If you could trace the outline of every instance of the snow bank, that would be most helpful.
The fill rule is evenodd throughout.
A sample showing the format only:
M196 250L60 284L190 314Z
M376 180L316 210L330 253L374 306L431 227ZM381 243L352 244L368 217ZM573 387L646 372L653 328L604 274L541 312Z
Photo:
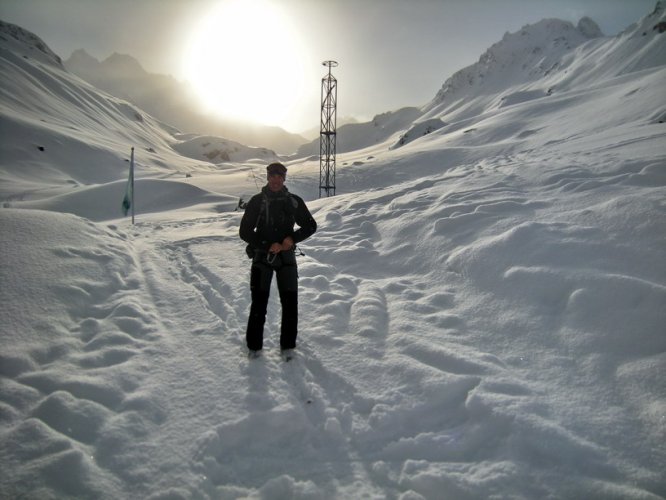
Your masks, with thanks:
M100 449L112 450L113 435L127 441L133 429L139 431L142 424L132 416L131 378L140 377L138 370L128 370L125 362L137 354L154 329L155 316L137 296L140 271L124 238L116 233L73 216L41 211L2 209L0 213L0 226L4 236L1 243L3 287L0 291L0 309L3 350L0 361L2 376L2 443L0 447L4 471L12 469L12 474L3 474L0 486L3 496L43 495L92 496L101 497L113 492L119 480L104 469L104 452L93 453L89 445L101 440ZM129 412L122 415L117 413L122 407Z
M121 204L125 193L127 181L121 181L95 186L72 188L69 193L41 200L5 203L6 206L44 210L76 214L95 221L115 220L123 216ZM143 214L169 211L201 204L215 204L215 211L232 211L238 206L238 198L207 192L184 181L174 181L154 179L136 179L134 188L135 198L135 213Z

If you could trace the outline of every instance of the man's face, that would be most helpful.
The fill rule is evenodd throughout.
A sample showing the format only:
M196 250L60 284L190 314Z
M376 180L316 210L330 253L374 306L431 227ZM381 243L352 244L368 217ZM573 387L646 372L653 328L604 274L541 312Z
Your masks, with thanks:
M276 173L268 174L268 183L269 189L273 192L278 192L283 189L285 178L281 175Z

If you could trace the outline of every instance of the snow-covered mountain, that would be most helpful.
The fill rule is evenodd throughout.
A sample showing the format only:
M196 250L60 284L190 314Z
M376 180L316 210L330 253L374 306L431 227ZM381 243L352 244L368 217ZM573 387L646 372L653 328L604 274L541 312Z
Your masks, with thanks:
M653 12L614 37L604 37L591 19L582 19L576 28L570 23L557 20L546 20L524 27L518 32L506 35L483 54L478 62L457 72L446 81L433 100L423 108L423 116L394 148L423 135L420 131L425 123L431 124L433 120L440 120L442 127L430 126L427 132L439 129L439 133L448 134L457 130L474 131L476 124L509 107L534 100L539 100L538 106L549 108L549 102L560 97L568 100L578 91L585 92L612 79L666 65L666 45L658 27L664 18L663 4L658 2ZM657 104L653 112L649 112L651 121L664 120L664 109ZM619 124L626 116L614 114L612 109L602 115L605 120L616 118ZM612 125L604 120L602 126Z
M0 125L2 129L1 172L5 193L14 187L13 182L29 184L35 182L42 184L52 182L54 186L107 182L124 178L127 167L124 162L132 145L141 150L142 166L149 170L173 171L186 166L183 158L173 152L169 144L175 142L171 130L132 104L104 93L66 71L52 52L39 50L42 44L37 37L9 24L3 22L0 26L0 60L3 82L0 98Z
M436 112L442 114L444 106L448 115L459 116L463 109L468 115L481 113L477 103L484 96L494 97L517 85L523 86L538 82L561 66L562 58L587 41L604 36L597 25L588 18L583 18L575 28L571 23L555 19L543 20L535 24L525 26L517 33L508 33L481 56L478 62L457 72L446 81L431 103L423 109L432 116ZM469 102L473 96L476 106L472 107ZM544 89L544 96L548 89Z
M214 165L200 157L241 154L233 143L212 137L177 136L139 108L95 89L62 69L56 57L35 37L12 27L0 31L0 96L2 203L0 210L0 498L283 498L306 499L371 498L401 499L572 498L623 500L658 500L666 497L666 306L666 135L664 94L666 38L662 6L617 37L588 39L565 53L552 73L499 82L488 95L462 86L455 95L472 102L466 110L447 99L403 122L401 112L382 114L378 125L401 124L379 144L374 125L355 129L363 148L338 155L337 196L318 200L319 162L309 158L288 161L288 189L306 198L320 229L300 246L300 330L296 358L285 364L279 356L279 299L272 295L262 358L247 360L243 333L250 303L249 264L237 235L240 217L233 194L256 192L264 180L265 152ZM139 164L136 225L118 217L130 145L135 145ZM553 87L551 96L532 92Z
M579 88L587 88L613 77L666 64L666 54L658 26L663 17L663 4L659 1L654 11L616 36L605 37L595 22L588 18L582 18L576 26L569 22L549 18L531 25L527 25L517 32L508 34L482 54L478 62L460 70L446 80L438 94L417 113L412 107L377 117L371 122L338 128L339 151L345 152L378 144L397 132L402 132L396 138L392 147L399 147L447 125L442 133L447 133L456 128L471 126L466 120L474 120L485 113L507 106ZM387 115L399 127L387 128L388 134L377 134L378 123ZM301 155L318 153L318 141L298 149ZM403 121L413 121L413 125L405 126Z
M61 67L63 66L61 58L57 55L45 44L43 40L34 34L18 26L0 20L0 38L7 47L20 52L26 58L30 57L39 61Z
M663 18L663 4L659 2L652 13L614 37L604 37L596 24L588 18L583 18L576 27L568 22L552 19L526 26L516 33L508 33L481 56L478 62L457 72L448 79L432 101L423 108L425 118L439 117L447 121L460 121L504 105L509 105L567 90L573 90L577 87L588 88L599 82L630 72L662 65L666 62L662 39L655 27Z
M0 26L0 67L3 77L3 85L0 97L0 128L3 138L0 148L0 178L3 184L0 193L4 202L21 203L35 207L54 207L59 210L72 211L93 219L98 218L98 198L103 190L121 196L127 176L130 148L136 148L138 178L148 175L172 180L161 184L164 193L157 189L152 195L158 200L171 191L174 178L184 179L194 173L215 172L249 160L272 161L278 158L275 153L264 148L254 148L224 139L181 134L131 103L101 91L66 70L56 55L36 36L16 26L3 22ZM150 202L159 210L160 204ZM183 202L192 203L193 198Z
M268 148L285 154L292 153L306 141L303 137L285 131L278 127L255 125L209 117L196 110L200 107L189 87L170 76L148 73L136 59L128 55L115 53L100 62L82 49L78 49L64 63L67 69L97 87L113 95L129 101L166 123L173 125L185 133L194 133L219 136L251 146Z

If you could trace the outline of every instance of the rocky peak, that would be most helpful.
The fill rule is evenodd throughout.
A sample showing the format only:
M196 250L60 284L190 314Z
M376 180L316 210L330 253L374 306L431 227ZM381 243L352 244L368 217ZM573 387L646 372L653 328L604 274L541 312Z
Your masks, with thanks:
M577 30L587 38L596 38L604 36L604 35L598 25L590 17L584 16L586 17L581 18L577 26Z
M61 68L63 67L61 58L52 51L41 38L19 26L9 23L0 20L0 40L5 44L11 47L14 52L26 58L31 58L39 60L43 62L55 65Z
M99 60L98 60L89 54L83 49L78 49L72 53L70 57L65 62L65 66L70 70L74 72L81 71L89 71L98 68L100 64Z
M129 75L139 76L147 74L146 72L139 62L132 56L124 54L114 53L101 63L106 71L111 72L120 72Z

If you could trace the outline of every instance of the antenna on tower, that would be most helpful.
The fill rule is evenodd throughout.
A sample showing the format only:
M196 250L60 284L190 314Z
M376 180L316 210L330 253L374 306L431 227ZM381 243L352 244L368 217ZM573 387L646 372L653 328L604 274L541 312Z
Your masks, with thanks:
M323 65L328 67L328 74L322 78L321 95L321 114L320 137L320 172L319 197L322 198L322 192L325 192L327 196L335 195L336 157L336 147L337 81L331 72L331 68L339 66L337 62L331 60L329 61L324 61Z

